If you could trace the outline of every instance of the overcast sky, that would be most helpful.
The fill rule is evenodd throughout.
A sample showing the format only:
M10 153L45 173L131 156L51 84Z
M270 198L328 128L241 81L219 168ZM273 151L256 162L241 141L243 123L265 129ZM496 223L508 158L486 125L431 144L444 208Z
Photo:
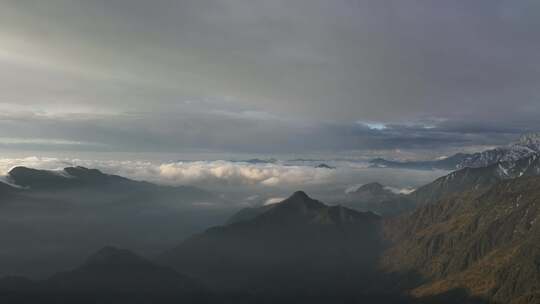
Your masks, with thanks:
M293 153L351 151L451 151L506 143L523 132L540 130L540 2L535 0L459 0L449 1L375 0L200 0L0 0L0 149L26 149L137 152L177 152L196 150L236 153Z

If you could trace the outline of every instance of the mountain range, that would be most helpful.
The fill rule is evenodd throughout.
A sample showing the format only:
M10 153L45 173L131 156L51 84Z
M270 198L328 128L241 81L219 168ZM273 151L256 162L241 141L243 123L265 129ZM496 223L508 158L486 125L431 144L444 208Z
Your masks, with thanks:
M475 168L488 166L498 162L511 162L536 154L540 153L540 133L530 133L522 135L518 141L509 145L471 154L460 153L447 157L435 160L423 161L395 161L377 158L370 161L371 167L386 168L395 168L412 169L429 170L433 169L450 170L462 169L468 167Z
M223 225L210 228L192 236L147 259L125 250L107 246L92 255L80 266L37 281L16 277L0 279L0 296L32 303L44 295L74 296L74 303L80 297L93 300L114 297L132 302L174 302L189 297L190 302L243 303L305 302L318 303L342 301L353 303L540 303L540 158L536 153L517 160L507 160L476 168L467 167L448 174L408 194L398 194L378 183L366 184L349 193L351 200L346 202L347 206L325 204L299 191L279 203L239 211ZM112 191L112 185L139 195L157 190L155 185L134 181L84 168L68 168L60 173L15 167L8 179L9 183L2 187L2 194L14 197L63 197L68 194L96 195L101 191ZM353 209L383 208L391 211L382 215ZM84 205L96 198L82 197L80 204ZM179 194L180 190L166 187L164 191ZM114 218L126 211L120 208ZM109 205L109 201L102 199L100 204Z
M459 194L473 190L478 191L488 189L499 181L511 179L524 176L535 176L540 175L540 154L532 154L529 156L513 161L502 161L483 167L472 168L468 167L458 170L439 178L432 182L420 187L412 192L407 194L397 194L377 182L364 185L354 191L348 193L343 203L358 210L369 210L381 215L388 216L397 215L414 210L416 207L436 202L444 197Z
M60 269L66 269L77 263L80 257L106 244L114 244L120 247L135 249L145 254L155 254L182 239L210 226L221 223L236 210L228 207L228 203L212 193L192 186L162 186L106 174L94 169L78 167L69 167L59 171L38 170L24 167L17 167L12 169L4 179L5 183L0 183L0 235L4 248L17 248L17 251L9 250L0 251L0 275L14 273L40 277ZM212 203L224 208L209 208L204 206ZM23 240L33 240L33 242L23 242Z
M508 161L498 162L484 167L472 168L467 167L449 174L438 179L433 182L419 188L407 196L418 205L422 205L437 201L442 198L449 195L462 193L468 191L485 189L493 185L502 180L511 179L524 176L533 176L540 175L540 155L536 154L513 161Z

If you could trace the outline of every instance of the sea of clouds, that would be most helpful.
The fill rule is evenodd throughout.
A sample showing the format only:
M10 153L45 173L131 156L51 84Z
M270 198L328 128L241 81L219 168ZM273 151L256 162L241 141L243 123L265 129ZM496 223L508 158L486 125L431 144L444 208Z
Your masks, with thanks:
M161 184L172 185L227 185L231 186L252 185L275 187L286 185L305 185L324 184L335 178L337 170L322 168L317 168L307 165L291 165L268 163L261 163L253 164L248 162L219 160L207 161L185 161L161 163L146 161L136 161L65 159L45 157L29 157L25 158L6 158L0 159L0 174L6 176L13 167L22 166L33 168L59 171L66 167L73 166L80 166L99 169L106 173L119 175L133 179L149 181Z
M416 187L429 182L448 172L442 171L387 169L369 168L366 163L351 161L336 161L328 160L324 162L329 167L317 167L322 161L315 160L279 161L261 162L217 160L179 161L114 160L104 160L69 158L43 157L32 156L23 158L0 158L0 175L2 180L6 181L5 177L13 167L22 166L33 168L60 171L69 166L80 166L99 169L105 173L118 175L137 180L142 180L164 185L192 185L211 190L232 191L240 189L250 195L256 195L267 190L280 199L292 190L329 191L349 191L363 184L376 181L381 183L396 193L407 193ZM280 192L275 189L284 190Z

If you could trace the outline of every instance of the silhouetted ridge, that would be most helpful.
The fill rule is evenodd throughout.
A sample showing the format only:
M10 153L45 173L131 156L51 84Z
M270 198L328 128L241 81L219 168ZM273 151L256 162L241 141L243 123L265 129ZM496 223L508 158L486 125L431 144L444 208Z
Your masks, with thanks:
M82 292L118 292L141 293L159 293L164 292L181 293L201 291L202 287L200 283L175 271L170 268L156 265L128 250L120 249L108 246L101 249L89 257L82 266L71 271L59 273L47 280L40 283L42 290L51 291Z
M132 265L151 264L149 261L135 254L128 250L123 249L119 249L111 246L108 246L101 249L89 257L86 261L84 265L87 266L106 265L104 266L127 265Z
M61 171L55 171L39 170L20 166L12 169L9 173L9 177L16 185L24 187L39 188L56 186L61 184L63 185L67 183L71 184L73 182L71 181L66 182L67 178L65 172Z
M24 167L16 167L11 170L8 177L13 183L24 188L37 189L56 189L73 187L78 186L93 186L117 183L138 183L141 185L145 183L132 181L128 179L119 176L106 174L96 169L91 169L80 167L68 167L62 170L41 170Z
M310 200L311 198L303 191L296 191L287 199L292 200Z
M291 291L310 290L325 286L335 292L343 291L348 292L365 284L361 282L374 272L375 260L380 247L378 235L380 217L372 213L364 213L340 206L329 206L311 198L304 192L298 191L280 203L263 207L260 213L251 209L253 217L245 217L240 221L224 226L212 228L183 242L175 248L164 253L160 258L161 262L194 277L200 278L209 285L217 289L250 291L259 290L279 292L285 290Z
M377 182L372 182L361 186L354 190L346 192L346 196L344 201L344 205L360 211L373 211L380 215L385 216L400 214L414 208L414 202L408 199L405 195L394 192L387 187Z
M372 196L396 196L396 194L389 190L383 185L377 182L372 182L374 183L369 183L361 186L355 191L348 193L351 195L357 195L368 194Z
M79 166L75 167L68 167L63 170L70 176L89 180L87 179L106 178L111 176L105 174L99 170L95 169L91 169Z
M316 209L325 207L326 206L322 203L309 197L304 191L296 191L295 193L280 203L276 204L277 207L291 206L294 205L300 207L304 207L310 209L316 208L314 209Z

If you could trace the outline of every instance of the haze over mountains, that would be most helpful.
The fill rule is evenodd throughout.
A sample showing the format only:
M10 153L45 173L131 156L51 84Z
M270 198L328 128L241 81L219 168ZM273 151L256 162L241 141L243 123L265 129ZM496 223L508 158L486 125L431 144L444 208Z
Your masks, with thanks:
M40 277L71 267L84 256L107 244L135 249L147 254L154 254L173 244L180 238L186 237L209 226L218 223L234 212L222 199L211 193L191 186L171 187L136 181L118 176L108 175L96 170L77 167L72 167L59 171L38 170L21 167L12 168L7 178L10 184L1 183L0 221L1 235L5 248L0 254L0 273L36 276ZM212 202L216 203L216 208L206 206Z
M187 227L184 221L194 215L191 203L220 199L211 193L192 187L170 187L135 181L86 168L72 167L59 171L38 170L22 167L13 168L2 187L4 231L11 233L22 226L6 220L31 211L47 210L48 215L58 228L54 229L34 215L40 231L16 232L17 239L4 238L4 242L17 250L19 264L2 266L7 275L19 267L36 268L25 273L50 273L35 281L12 275L0 280L0 293L11 299L30 301L43 295L70 295L71 299L112 299L123 293L120 299L153 299L157 301L191 300L218 303L218 299L250 303L264 298L284 302L316 298L325 300L374 301L381 303L488 303L536 303L540 273L536 243L538 238L540 158L536 153L513 161L501 161L487 166L460 169L408 193L400 193L377 182L367 184L347 192L345 206L324 204L299 191L278 203L244 209L210 228ZM59 261L30 245L26 250L18 241L37 238L44 244L58 244ZM126 250L106 246L80 264L90 247L100 248L108 243L134 249L143 248L148 260ZM197 213L211 221L212 213L223 219L227 212L206 209ZM144 243L145 232L150 239L165 238L161 243ZM76 228L75 221L83 221L90 234ZM3 261L15 260L4 252ZM70 220L63 224L56 221L66 217ZM44 256L31 264L37 253ZM91 220L92 211L100 218ZM196 219L201 227L204 221Z
M374 265L380 246L378 236L380 218L371 212L363 213L339 206L328 206L307 196L304 192L296 192L289 198L268 208L264 207L260 214L220 227L212 228L201 234L194 236L161 256L160 261L190 275L201 279L210 286L219 289L243 291L256 290L263 292L285 293L292 292L304 293L315 288L324 288L329 293L351 292L361 285L367 285L375 273Z

